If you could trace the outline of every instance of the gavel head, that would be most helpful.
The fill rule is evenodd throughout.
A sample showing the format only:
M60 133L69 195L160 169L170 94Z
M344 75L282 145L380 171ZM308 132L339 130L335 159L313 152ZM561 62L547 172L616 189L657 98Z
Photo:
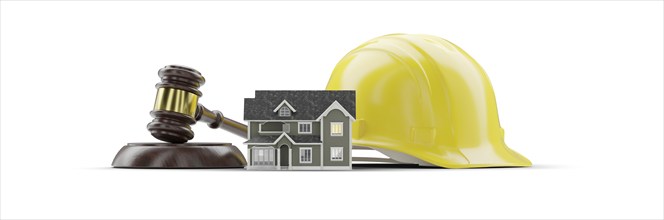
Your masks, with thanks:
M154 120L147 125L147 128L154 137L160 140L172 143L184 143L193 138L194 134L190 125L195 124L198 99L203 94L197 89L206 82L201 73L191 68L174 65L169 65L159 70L158 74L161 79L160 83L156 84L157 92L154 108L150 113Z

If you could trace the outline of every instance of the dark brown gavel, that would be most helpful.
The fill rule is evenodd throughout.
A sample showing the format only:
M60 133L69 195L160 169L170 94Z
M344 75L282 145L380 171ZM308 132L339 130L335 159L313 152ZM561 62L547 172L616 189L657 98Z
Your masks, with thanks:
M172 143L184 143L192 139L194 135L190 125L195 124L198 120L208 124L210 128L220 128L245 138L247 137L247 126L239 122L224 117L222 113L216 110L211 111L197 101L203 95L198 89L205 83L205 79L201 73L191 68L175 65L169 65L159 70L158 74L161 79L161 83L156 84L157 92L154 108L150 113L154 120L147 125L147 128L154 137L160 140Z

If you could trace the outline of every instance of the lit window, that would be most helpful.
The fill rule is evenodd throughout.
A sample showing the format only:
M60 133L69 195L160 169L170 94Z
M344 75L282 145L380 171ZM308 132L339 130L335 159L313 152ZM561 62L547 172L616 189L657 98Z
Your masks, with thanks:
M312 149L310 148L300 148L300 163L311 163L312 161Z
M282 106L279 111L279 116L283 117L287 117L291 116L291 112L289 108L286 106Z
M304 133L308 134L312 133L312 123L310 122L300 122L299 124L298 122L299 132L300 133Z
M338 161L344 160L343 159L343 148L341 147L330 147L331 151L330 152L331 160Z
M343 134L343 122L331 122L330 131L331 132L331 136L342 136Z
M252 161L254 166L259 166L274 165L274 152L275 151L270 148L253 148L252 151L252 155L253 159Z

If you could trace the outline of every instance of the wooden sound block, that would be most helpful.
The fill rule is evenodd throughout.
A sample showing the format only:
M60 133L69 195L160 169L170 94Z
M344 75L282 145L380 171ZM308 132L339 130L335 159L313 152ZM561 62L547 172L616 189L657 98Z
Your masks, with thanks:
M242 168L246 165L246 161L243 155L238 148L229 143L186 143L182 144L160 143L127 143L117 154L112 162L112 166L118 168Z

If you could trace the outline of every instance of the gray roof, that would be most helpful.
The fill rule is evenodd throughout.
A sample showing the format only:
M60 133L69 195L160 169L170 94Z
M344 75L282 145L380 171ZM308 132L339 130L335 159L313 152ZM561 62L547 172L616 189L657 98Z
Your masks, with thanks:
M255 92L255 98L245 98L244 111L244 120L315 120L319 116L335 101L339 102L344 109L354 118L356 117L355 106L355 91L349 90L338 90L334 91L320 90L259 90ZM292 113L290 117L280 117L273 110L279 106L285 100L297 111Z
M320 136L314 135L292 135L294 136L286 135L289 137L296 143L322 143ZM274 143L281 135L282 134L278 135L260 135L253 137L249 140L243 143L247 144L268 143Z

